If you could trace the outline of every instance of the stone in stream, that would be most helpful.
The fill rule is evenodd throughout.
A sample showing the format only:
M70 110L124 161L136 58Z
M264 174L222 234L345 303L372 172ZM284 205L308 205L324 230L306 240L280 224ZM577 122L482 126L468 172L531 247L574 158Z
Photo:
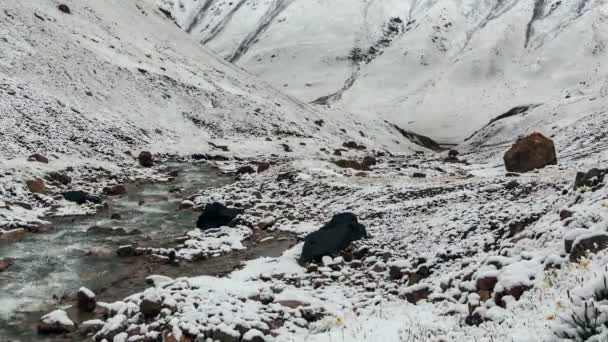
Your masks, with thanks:
M242 209L232 208L228 208L220 203L216 202L205 205L203 212L200 216L197 221L197 227L203 230L213 228L217 228L223 226L234 226L234 219L244 211Z
M0 272L2 272L6 270L10 267L10 261L7 259L0 259Z
M20 240L24 238L26 232L24 228L15 228L17 229L5 230L1 230L0 237L0 241L4 240L5 241L16 241Z
M517 172L522 173L542 168L548 165L553 165L557 164L557 159L555 146L552 140L539 133L534 133L526 137L519 139L505 154L503 158L507 172Z
M118 184L119 185L108 186L103 188L103 193L108 196L116 196L126 194L127 191L124 185Z
M147 318L152 318L157 316L161 312L162 308L162 299L154 289L149 289L144 292L144 296L140 304L140 312Z
M68 191L63 193L63 196L67 201L74 202L80 205L84 204L88 202L96 204L100 204L102 200L99 196L92 195L84 191L80 191L79 190L75 191Z
M349 213L342 213L334 216L329 223L325 224L321 229L306 236L302 254L300 258L300 263L306 263L319 260L324 256L336 255L345 249L354 241L368 237L365 227L358 222L356 215Z
M96 307L96 296L94 292L85 287L81 287L77 293L77 305L78 309L84 312L93 312Z
M43 316L38 326L38 334L60 334L72 332L76 330L76 324L70 319L65 311L61 310L56 310Z

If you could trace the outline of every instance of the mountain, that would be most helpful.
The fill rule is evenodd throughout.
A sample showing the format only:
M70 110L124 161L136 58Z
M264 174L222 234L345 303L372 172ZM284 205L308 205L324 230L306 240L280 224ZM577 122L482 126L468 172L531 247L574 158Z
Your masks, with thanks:
M495 117L515 107L533 104L556 104L564 99L583 96L606 97L606 47L608 36L608 6L605 1L575 0L556 1L542 0L475 0L453 1L419 0L406 1L322 0L234 0L164 0L158 4L172 15L177 24L210 49L302 101L347 111L363 116L384 119L444 142L458 143Z
M0 140L0 156L10 159L36 152L59 156L71 154L102 159L121 159L123 151L147 147L159 152L191 153L212 150L218 145L227 145L233 152L250 155L263 151L285 153L282 144L289 144L291 149L308 153L319 152L319 146L341 146L343 142L355 140L370 146L398 146L402 150L419 149L393 127L380 120L357 121L354 117L341 113L334 116L323 114L311 107L277 91L246 72L222 60L186 35L150 1L69 2L62 12L54 2L40 1L21 2L1 0L3 10L0 19L0 94L0 126L4 128Z

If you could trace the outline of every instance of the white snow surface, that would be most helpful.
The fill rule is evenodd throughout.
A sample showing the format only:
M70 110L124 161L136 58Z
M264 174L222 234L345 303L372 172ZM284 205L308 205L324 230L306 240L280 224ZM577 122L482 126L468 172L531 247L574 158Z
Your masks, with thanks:
M423 0L404 1L396 0L235 0L164 0L164 8L170 8L177 23L199 41L222 56L303 101L310 102L329 96L328 103L331 107L386 120L444 142L459 142L491 119L517 106L533 104L557 105L583 97L596 96L605 108L608 30L607 24L608 4L605 0L574 0L552 1L520 0L473 0L451 1ZM352 59L354 49L360 49L359 59Z

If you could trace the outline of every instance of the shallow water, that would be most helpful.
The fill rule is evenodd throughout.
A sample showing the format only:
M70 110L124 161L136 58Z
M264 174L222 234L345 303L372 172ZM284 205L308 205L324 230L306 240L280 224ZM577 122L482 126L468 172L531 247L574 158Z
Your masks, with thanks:
M141 258L117 258L115 254L116 248L124 243L137 242L146 246L159 246L169 244L176 238L195 228L197 213L192 211L176 211L182 198L205 188L219 186L232 182L231 178L204 164L172 165L181 171L173 182L148 184L130 184L126 196L108 198L110 208L93 216L53 220L53 230L44 234L31 234L21 241L0 245L0 257L12 259L12 265L7 271L0 273L0 341L38 341L43 339L34 334L28 325L33 315L70 304L68 300L61 299L66 294L72 293L83 285L102 293L107 292L108 299L116 299L122 292L139 290L130 284L129 277L141 287L145 286L142 279L148 274L166 274L170 276L188 275L194 272L207 273L198 265L175 267L146 264L142 263ZM126 236L111 236L86 233L91 226L123 228L128 232L137 229L141 234ZM122 215L121 220L111 220L110 216L115 213ZM184 189L180 192L172 191L178 187ZM116 291L105 290L117 286ZM96 251L92 256L90 250Z

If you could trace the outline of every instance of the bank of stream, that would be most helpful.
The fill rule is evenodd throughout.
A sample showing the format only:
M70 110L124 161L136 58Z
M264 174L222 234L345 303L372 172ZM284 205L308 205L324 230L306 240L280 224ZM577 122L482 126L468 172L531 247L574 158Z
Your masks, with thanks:
M52 219L53 227L49 233L28 235L24 240L0 245L0 258L11 259L11 267L0 274L0 342L11 341L56 341L61 337L43 337L36 334L36 325L41 314L57 308L64 308L77 316L77 312L68 308L74 304L75 292L81 285L96 291L99 301L114 301L146 288L145 277L154 274L176 277L200 275L221 275L230 272L243 261L265 256L278 256L296 242L286 234L257 232L246 244L247 249L230 253L214 258L190 263L182 262L177 265L163 264L145 257L118 258L115 251L120 245L136 243L142 246L160 247L175 245L174 240L194 228L199 213L191 210L179 211L178 206L183 198L204 188L217 187L233 182L233 178L203 163L197 164L178 164L170 166L179 170L179 175L171 182L139 184L127 184L127 195L107 198L109 208L91 216ZM124 234L109 234L106 228L123 228ZM92 226L101 227L97 232L88 231ZM88 317L73 317L77 322ZM120 219L111 219L112 215L119 215Z

